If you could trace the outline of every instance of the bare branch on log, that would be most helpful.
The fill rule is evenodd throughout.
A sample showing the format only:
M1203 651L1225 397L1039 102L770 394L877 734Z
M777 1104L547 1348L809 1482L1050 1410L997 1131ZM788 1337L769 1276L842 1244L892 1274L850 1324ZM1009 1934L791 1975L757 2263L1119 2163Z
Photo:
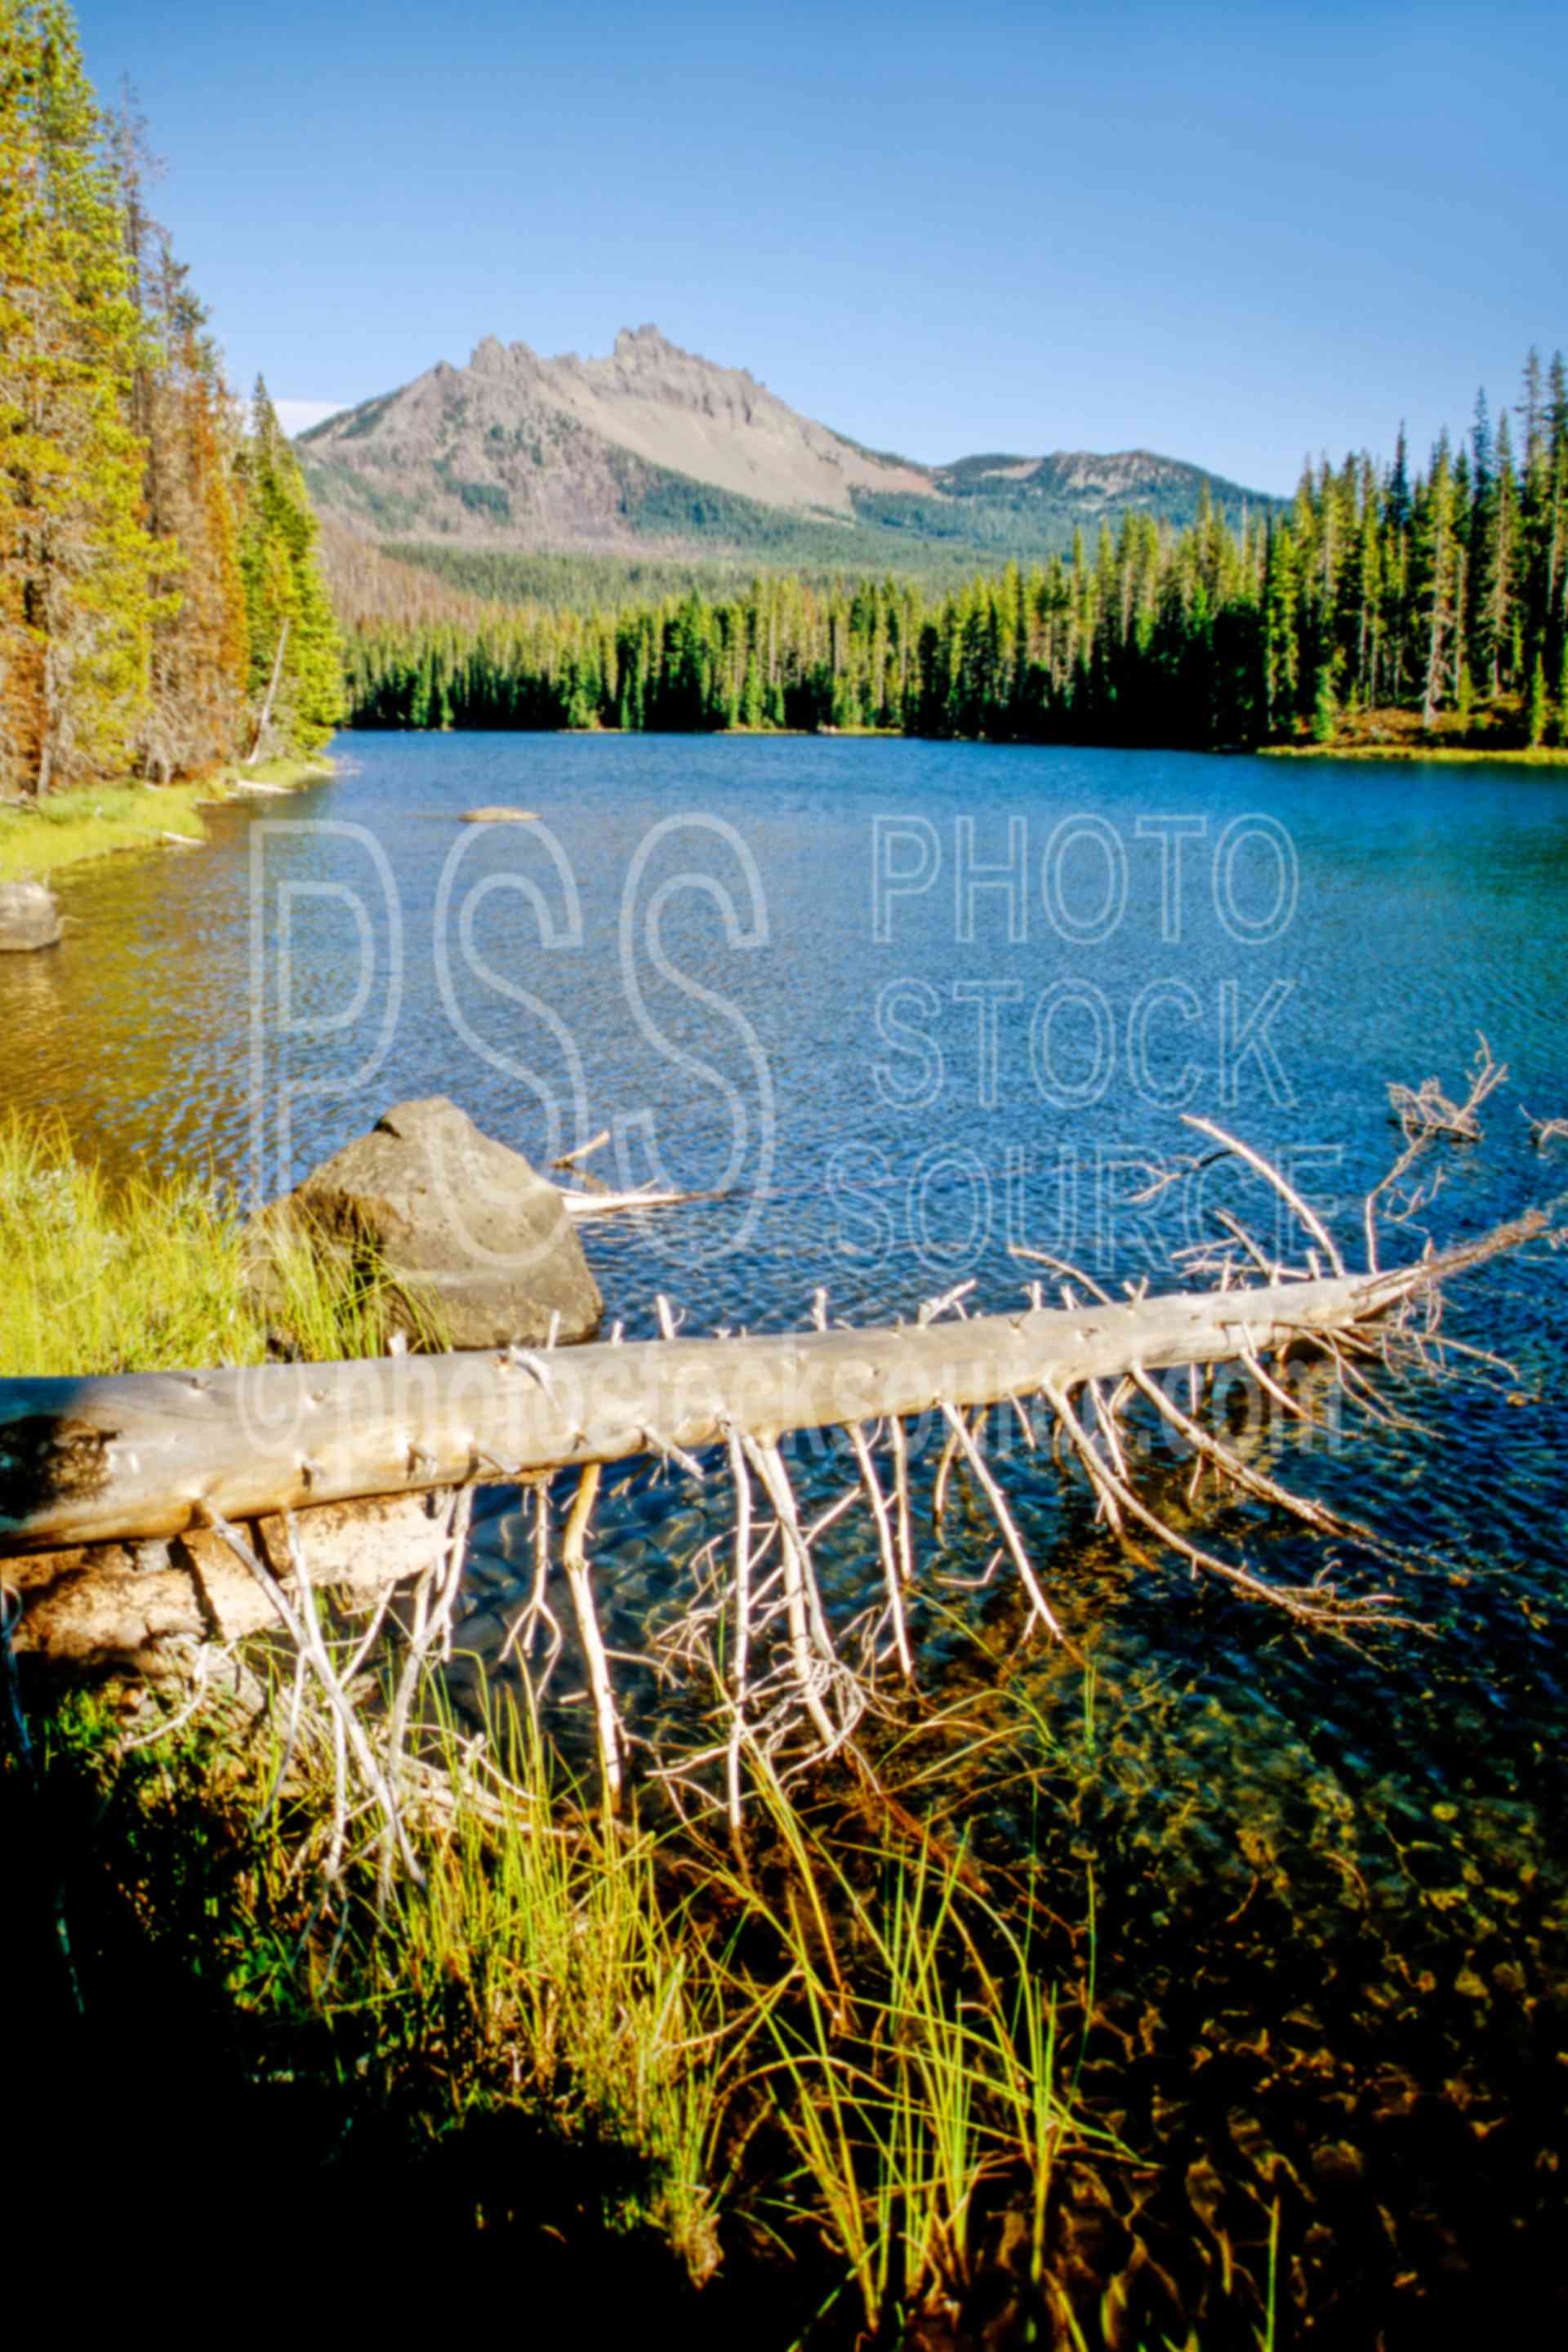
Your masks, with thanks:
M745 1436L742 1442L777 1513L789 1620L792 1659L801 1697L822 1741L824 1753L832 1753L847 1735L829 1717L822 1695L824 1684L831 1679L837 1662L822 1612L809 1553L801 1533L794 1496L775 1440Z
M307 1656L323 1695L339 1723L369 1788L383 1810L384 1819L395 1836L408 1872L417 1880L422 1878L395 1798L374 1755L363 1721L348 1697L327 1655L308 1571L291 1514L285 1515L285 1528L296 1590L292 1600L242 1535L209 1505L206 1509L209 1525L254 1578L272 1605L299 1654Z
M1531 1142L1537 1150L1546 1149L1552 1142L1568 1139L1568 1118L1560 1117L1537 1119L1521 1107L1521 1113L1530 1128Z
M1473 1142L1481 1137L1479 1110L1492 1092L1508 1079L1508 1066L1495 1062L1484 1034L1478 1034L1478 1052L1468 1077L1468 1090L1464 1101L1457 1104L1445 1094L1436 1076L1428 1076L1415 1088L1392 1082L1388 1088L1390 1106L1408 1142L1424 1142L1438 1136Z
M589 1140L552 1160L552 1167L557 1169L574 1169L584 1160L603 1148L611 1139L611 1130L607 1128L601 1129Z
M1326 1226L1294 1187L1262 1155L1208 1120L1192 1114L1183 1113L1183 1122L1216 1141L1225 1151L1241 1160L1275 1190L1292 1210L1306 1230L1319 1242L1335 1275L1343 1278L1347 1274L1342 1253Z
M591 1573L585 1557L586 1530L602 1476L601 1465L593 1462L583 1469L563 1538L562 1562L574 1605L595 1720L602 1787L610 1806L618 1804L623 1775L624 1737L594 1598Z
M900 1573L887 1505L878 1477L870 1448L862 1429L854 1425L847 1431L876 1528L896 1652L901 1672L907 1681L913 1678L913 1663L909 1642Z
M1044 1594L1011 1513L962 1414L944 1400L942 1412L984 1495L1019 1573L1033 1612L1058 1641L1066 1640L1060 1625Z
M751 1634L751 1541L752 1501L751 1486L741 1439L731 1424L726 1433L731 1479L736 1496L737 1512L734 1534L734 1567L735 1622L732 1638L731 1692L731 1728L726 1752L728 1813L731 1832L738 1834L742 1822L741 1760L749 1696L748 1682Z

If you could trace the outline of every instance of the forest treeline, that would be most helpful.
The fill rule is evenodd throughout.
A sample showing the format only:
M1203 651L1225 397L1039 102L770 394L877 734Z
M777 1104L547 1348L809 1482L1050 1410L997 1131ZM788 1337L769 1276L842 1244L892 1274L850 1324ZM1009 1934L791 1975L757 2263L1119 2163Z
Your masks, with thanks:
M114 115L100 107L83 68L74 20L63 0L0 0L0 794L28 796L88 778L196 776L255 749L303 751L322 743L345 714L339 632L315 562L316 525L294 455L261 384L247 415L233 399L188 276L147 207L153 168L130 100Z
M1367 454L1307 467L1289 510L1231 522L1208 504L1179 532L1140 512L1042 567L1006 569L945 591L909 578L823 583L771 576L730 594L688 593L606 611L495 606L479 617L364 618L350 630L346 660L353 722L362 727L662 730L876 728L929 736L1236 747L1309 736L1325 742L1361 714L1405 714L1412 726L1461 735L1487 721L1492 741L1568 740L1568 377L1560 353L1546 371L1531 352L1517 412L1491 419L1483 395L1464 442L1440 437L1425 467L1414 472L1402 431L1394 461L1380 469Z
M1404 444L1384 467L1363 455L1308 467L1289 510L1236 514L1205 503L1184 529L1140 510L1043 564L976 577L681 579L678 566L630 600L560 601L573 579L540 574L536 602L484 601L489 574L433 575L387 554L339 552L346 646L321 579L315 523L300 466L261 385L246 413L229 393L201 304L149 207L146 142L129 105L111 115L94 98L66 0L0 0L0 796L31 795L86 778L195 775L257 750L312 750L349 714L362 727L877 729L931 736L1226 746L1337 734L1396 713L1414 730L1530 742L1568 739L1568 387L1563 360L1528 362L1521 401L1492 422L1483 400L1462 442L1443 436L1417 472Z

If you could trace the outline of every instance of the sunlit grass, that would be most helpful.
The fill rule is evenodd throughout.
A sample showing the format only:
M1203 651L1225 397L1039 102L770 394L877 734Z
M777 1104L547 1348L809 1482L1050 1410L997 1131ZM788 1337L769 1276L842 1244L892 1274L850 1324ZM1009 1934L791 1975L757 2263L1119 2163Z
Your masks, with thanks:
M21 809L10 804L0 809L0 880L46 877L68 865L121 849L163 845L164 834L177 834L195 843L204 838L199 803L213 796L212 785L184 783L153 789L138 784L79 788L52 795Z
M1534 746L1393 742L1382 743L1331 741L1322 744L1265 745L1258 747L1262 756L1277 759L1303 759L1376 761L1451 764L1498 763L1552 766L1568 764L1568 748L1553 745Z
M402 1882L386 1933L365 1954L372 1997L416 2040L460 2051L471 2090L499 2078L553 2111L564 2125L632 2151L645 2165L645 2187L622 2219L654 2225L699 2282L718 2265L714 2184L728 2093L724 2058L737 2038L730 1993L686 1900L672 1900L651 1835L611 1822L567 1780L557 1780L536 1733L507 1739L507 1778L526 1795L505 1820L464 1800L462 1769L450 1776L458 1794L449 1827L432 1847L424 1885ZM447 1729L447 1760L456 1762L456 1737Z
M247 1272L258 1254L233 1201L195 1179L113 1181L75 1155L63 1123L10 1114L0 1121L0 1377L92 1375L261 1362L281 1344L309 1360L331 1360L384 1351L393 1287L385 1274L324 1256L296 1233L268 1244L269 1279L264 1295L253 1287ZM439 1338L431 1318L400 1293L405 1320L416 1319L426 1342Z
M1058 1993L1041 1973L1027 1937L966 1883L963 1852L883 1843L865 1878L844 1846L811 1833L776 1785L764 1777L763 1791L802 1899L765 1906L748 1881L736 1878L733 1890L773 1927L799 1997L765 2005L765 2024L776 2054L765 2072L783 2089L778 2116L799 2165L772 2194L779 2210L793 2219L813 2218L840 2251L869 2329L942 2298L960 2299L973 2277L981 2203L1024 2205L1033 2280L1044 2275L1048 2198L1056 2163L1064 2148L1119 2159L1124 2151L1078 2111L1073 2086L1061 2076Z
M222 777L153 787L137 782L76 786L23 804L0 803L0 881L47 877L71 865L116 852L171 847L165 836L174 835L195 845L205 838L202 805L227 796L227 785ZM325 771L324 761L273 761L244 772L252 781L292 786Z

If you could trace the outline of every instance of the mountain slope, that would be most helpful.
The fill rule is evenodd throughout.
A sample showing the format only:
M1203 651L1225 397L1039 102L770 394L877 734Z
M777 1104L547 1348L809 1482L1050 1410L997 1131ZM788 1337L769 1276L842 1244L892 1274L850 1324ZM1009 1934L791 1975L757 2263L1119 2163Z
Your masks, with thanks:
M1179 524L1192 519L1205 492L1228 513L1274 503L1184 463L1141 451L1114 455L981 456L937 467L873 452L794 411L749 374L686 353L647 327L620 332L608 357L544 359L525 345L485 339L460 370L442 362L404 388L333 416L300 437L300 452L317 506L364 539L492 549L752 555L763 561L865 567L920 562L922 550L1037 556L1068 545L1074 529L1138 508Z

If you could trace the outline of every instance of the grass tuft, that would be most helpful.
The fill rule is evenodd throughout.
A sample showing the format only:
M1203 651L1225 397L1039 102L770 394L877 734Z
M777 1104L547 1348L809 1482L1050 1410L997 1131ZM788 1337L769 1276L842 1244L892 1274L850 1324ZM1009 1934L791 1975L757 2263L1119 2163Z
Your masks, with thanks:
M63 1121L11 1113L0 1126L0 1378L78 1376L261 1362L281 1348L319 1362L383 1353L389 1330L417 1321L422 1344L440 1344L436 1320L374 1264L334 1260L297 1233L268 1240L266 1286L258 1290L249 1277L257 1253L234 1201L195 1180L114 1182L75 1155Z

